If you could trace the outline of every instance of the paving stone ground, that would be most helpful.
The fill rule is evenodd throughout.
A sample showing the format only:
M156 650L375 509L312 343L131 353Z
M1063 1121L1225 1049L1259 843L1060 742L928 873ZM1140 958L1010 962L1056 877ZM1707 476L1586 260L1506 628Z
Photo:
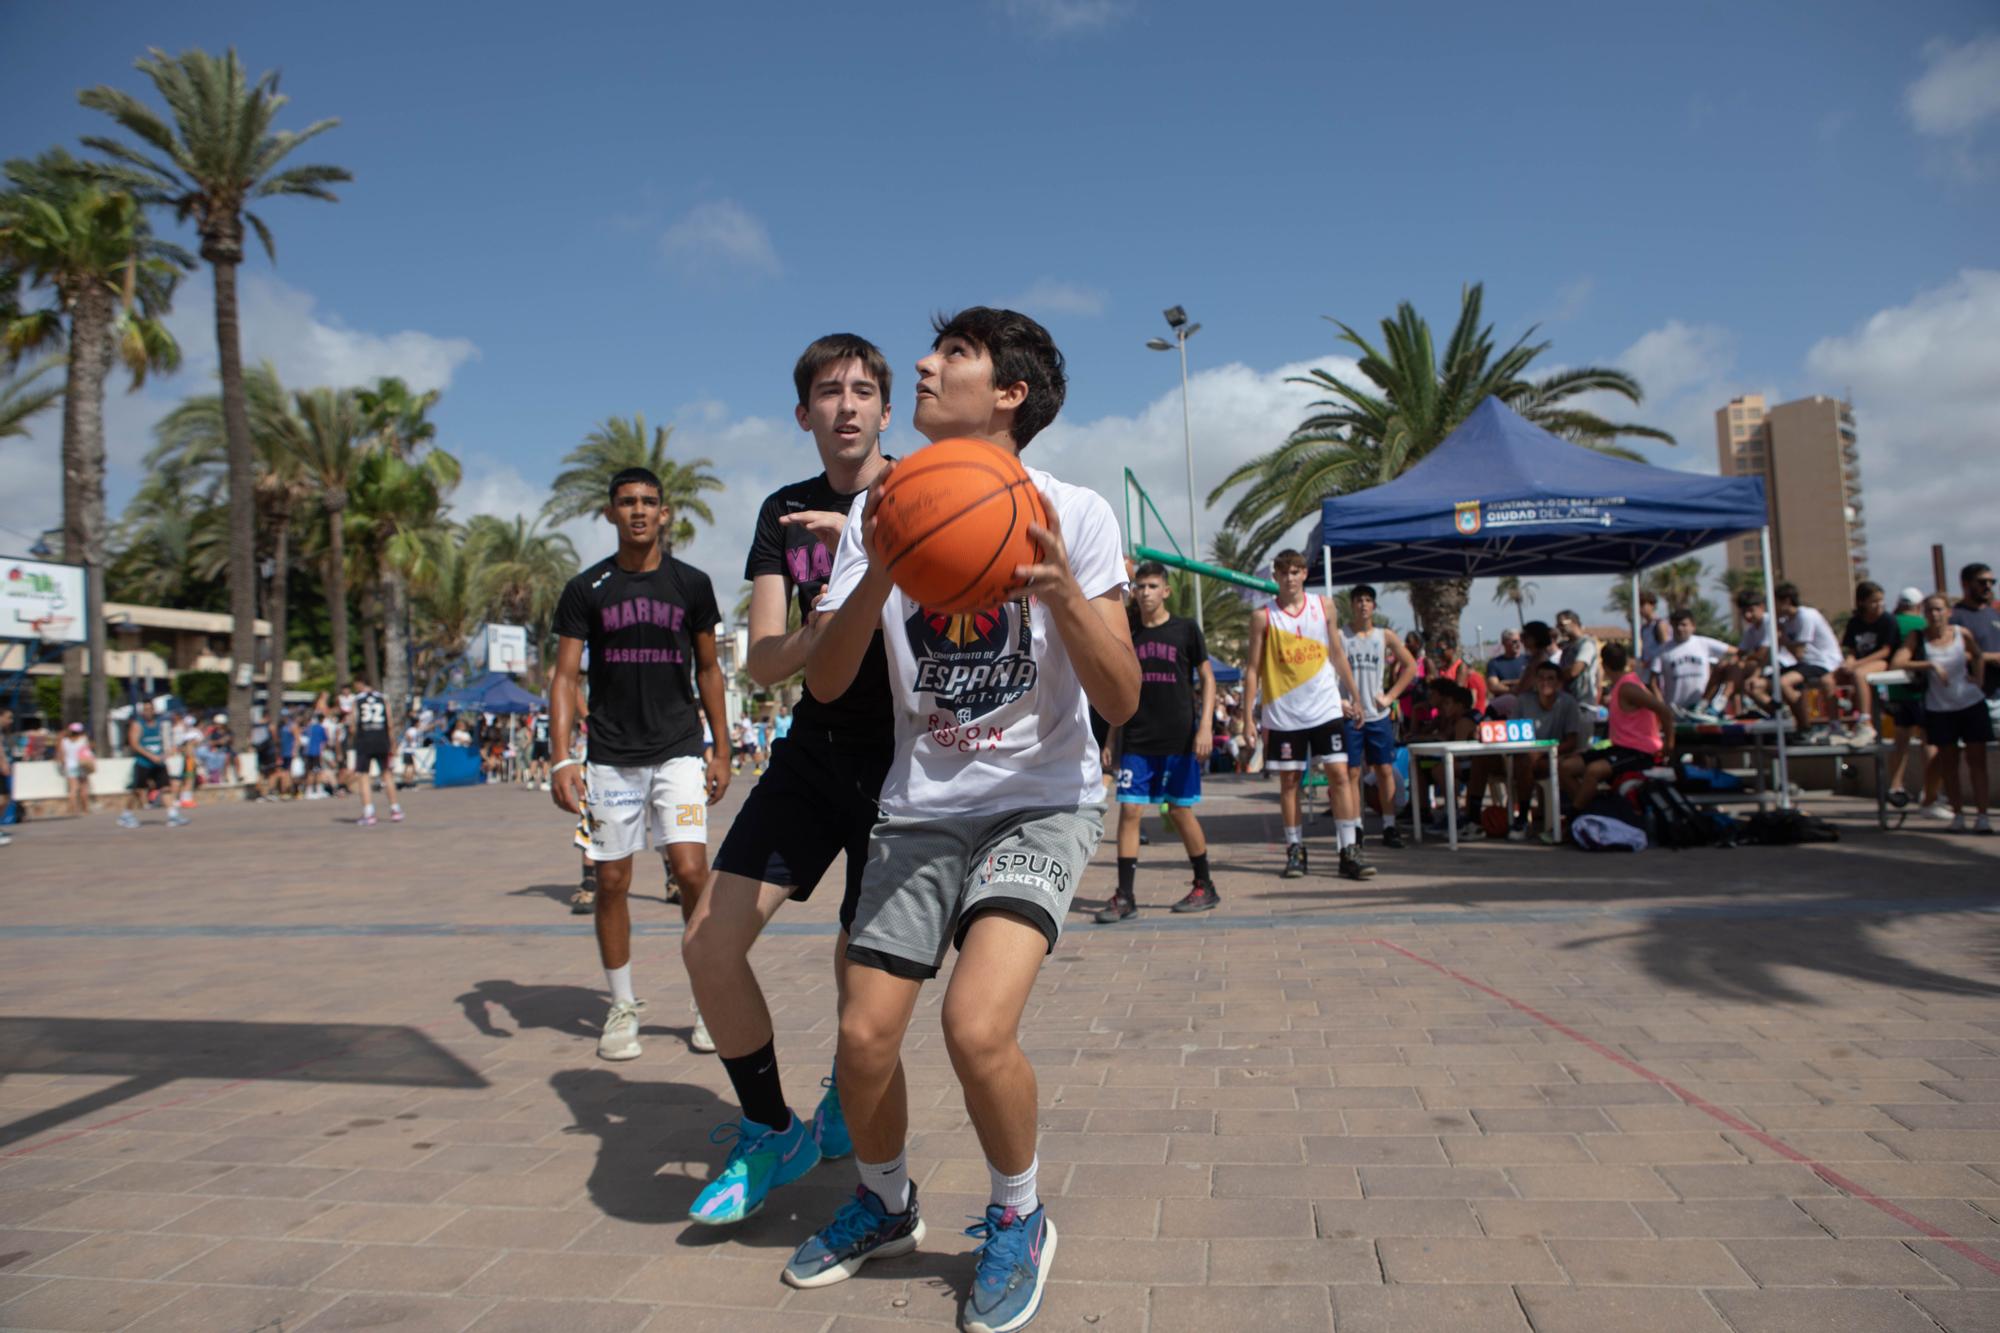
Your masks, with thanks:
M2000 844L1920 828L1884 835L1858 803L1838 807L1839 846L1600 856L1508 843L1377 853L1381 877L1362 885L1336 879L1325 820L1312 825L1313 875L1282 882L1274 788L1241 778L1213 784L1206 815L1223 907L1190 920L1165 913L1187 878L1177 849L1146 849L1139 923L1097 928L1080 913L1045 968L1024 1032L1041 1078L1043 1188L1062 1238L1039 1329L1693 1331L1992 1330L2000 1316ZM719 1064L686 1050L690 1001L657 871L643 866L636 973L651 1007L643 1058L615 1067L593 1058L605 997L586 926L559 903L576 875L566 822L539 793L480 789L414 795L409 824L358 829L352 802L203 808L193 829L120 832L107 819L30 824L0 856L0 1327L13 1329L840 1330L949 1325L972 1270L958 1227L984 1206L986 1176L938 1035L933 986L905 1049L913 1104L910 1158L932 1230L920 1252L830 1289L796 1293L776 1281L782 1258L851 1188L851 1166L826 1165L733 1231L690 1227L684 1210L719 1158L708 1133L734 1114ZM785 913L758 950L795 1106L810 1108L831 1055L833 888ZM1107 844L1080 895L1093 908L1112 879Z

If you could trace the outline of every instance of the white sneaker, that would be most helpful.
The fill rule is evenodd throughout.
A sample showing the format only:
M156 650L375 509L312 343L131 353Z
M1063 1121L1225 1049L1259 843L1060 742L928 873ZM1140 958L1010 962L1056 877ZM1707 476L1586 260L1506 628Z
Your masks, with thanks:
M1975 820L1973 826L1973 832L1983 835L1991 835L1993 831L1990 816L1986 814L1980 814Z
M168 814L166 822L169 826L185 826L191 824L191 820L178 809L170 808Z
M622 1061L637 1058L642 1049L639 1039L640 1020L645 1006L641 999L629 1003L613 1002L603 1026L597 1052L600 1058L611 1061Z
M1947 831L1954 833L1963 833L1967 831L1967 824L1963 813L1954 813L1951 818Z
M1922 807L1922 812L1932 818L1942 821L1950 821L1953 817L1952 811L1942 801L1934 801Z
M717 1049L697 1006L693 1011L695 1018L689 1041L690 1049L697 1053L714 1053Z
M127 829L135 829L140 827L140 822L132 812L126 811L118 816L117 823L119 827Z

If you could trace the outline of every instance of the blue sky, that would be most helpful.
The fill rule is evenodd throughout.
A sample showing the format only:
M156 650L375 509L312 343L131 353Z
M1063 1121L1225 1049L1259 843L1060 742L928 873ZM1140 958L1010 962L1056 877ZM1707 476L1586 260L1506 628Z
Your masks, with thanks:
M289 126L341 116L303 155L353 169L341 203L272 202L280 256L246 267L247 349L301 382L395 372L445 388L440 437L468 463L460 510L534 508L563 451L606 414L642 411L730 479L720 523L690 553L733 588L756 501L812 467L809 441L790 425L789 364L813 335L848 327L882 343L906 381L935 308L1014 302L1047 322L1072 360L1071 402L1030 460L1114 492L1122 463L1138 468L1170 514L1184 514L1178 392L1171 359L1144 350L1166 304L1183 303L1205 327L1191 345L1200 488L1279 439L1307 400L1283 375L1337 361L1326 314L1370 326L1405 298L1448 328L1462 282L1481 279L1503 334L1542 322L1552 365L1610 361L1639 373L1652 395L1633 415L1683 436L1659 461L1712 469L1711 412L1735 392L1856 394L1879 576L1914 581L1933 530L1967 553L1993 526L1921 463L1985 452L2000 433L2000 263L1993 240L2000 184L2000 22L1988 5L1426 6L1131 4L1111 0L988 0L960 6L126 5L13 4L0 13L0 76L11 90L0 155L23 155L104 127L74 96L97 81L148 92L129 62L145 47L237 46L252 69L282 68ZM114 506L132 492L151 419L213 370L206 281L193 281L176 314L189 368L111 407ZM57 520L52 428L0 450L0 544ZM606 543L578 528L586 559Z

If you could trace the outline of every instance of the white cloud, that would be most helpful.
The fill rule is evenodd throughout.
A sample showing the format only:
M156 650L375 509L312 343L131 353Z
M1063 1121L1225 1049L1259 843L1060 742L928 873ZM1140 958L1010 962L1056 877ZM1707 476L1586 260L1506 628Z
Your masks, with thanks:
M1925 47L1926 70L1905 92L1906 110L1915 128L1923 133L1938 136L1964 135L1988 118L2000 115L2000 34L1984 34L1958 46L1938 39Z
M1095 316L1102 314L1106 307L1107 297L1104 291L1046 277L1035 280L1025 291L998 302L1003 307L1018 310L1038 318L1054 315Z
M720 199L699 204L663 231L659 243L662 254L688 274L698 274L720 265L775 277L782 268L765 224L734 200Z
M1108 27L1130 14L1135 7L1131 0L1001 0L1001 7L1008 15L1045 35L1055 36L1098 30Z
M287 386L358 385L386 375L400 375L417 390L447 388L458 368L479 354L471 340L410 330L378 333L355 329L333 314L320 312L315 296L262 272L248 272L242 275L238 292L245 366L271 359ZM139 394L125 392L121 375L109 380L105 398L108 516L112 522L140 481L143 457L153 445L152 426L185 395L215 392L216 359L210 275L203 269L184 281L167 322L183 351L183 367L177 375L152 377ZM60 411L54 410L35 419L30 437L0 443L0 526L34 532L60 524Z
M1806 355L1806 369L1826 393L1852 393L1863 462L1863 490L1873 576L1884 584L1927 583L1930 544L1943 542L1952 565L2000 556L1991 513L1976 482L1991 473L2000 431L2000 328L2000 270L1965 270L1950 282L1916 295L1909 303L1877 312L1849 334L1820 340Z
M1594 291L1594 277L1584 275L1563 285L1556 293L1551 310L1538 322L1545 323L1564 322L1575 318L1587 307Z

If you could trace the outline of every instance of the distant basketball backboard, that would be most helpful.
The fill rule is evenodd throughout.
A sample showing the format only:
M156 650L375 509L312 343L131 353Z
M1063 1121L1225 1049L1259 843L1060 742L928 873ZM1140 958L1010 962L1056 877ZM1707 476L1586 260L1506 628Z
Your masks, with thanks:
M526 627L499 623L487 623L474 633L468 656L472 663L483 663L485 671L515 674L527 671L530 666L528 650L528 633Z
M28 640L56 644L84 644L87 640L85 572L81 566L26 558L0 557L0 639Z

